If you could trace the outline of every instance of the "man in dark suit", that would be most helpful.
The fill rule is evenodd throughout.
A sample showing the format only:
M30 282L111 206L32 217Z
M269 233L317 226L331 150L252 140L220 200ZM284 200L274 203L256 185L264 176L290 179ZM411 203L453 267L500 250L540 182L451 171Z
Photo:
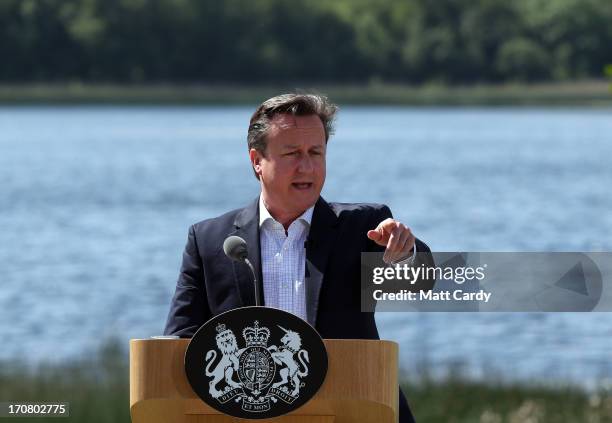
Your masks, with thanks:
M261 184L261 195L248 206L196 224L190 228L180 273L164 334L190 337L211 317L234 308L255 304L255 292L250 271L244 264L234 262L225 256L222 246L228 236L237 235L245 239L248 246L248 255L263 289L259 289L262 304L287 310L305 319L325 338L364 339L379 339L373 313L361 312L360 293L361 252L383 252L386 263L394 263L413 258L416 252L429 252L428 247L413 236L409 228L393 219L388 206L373 204L349 204L327 203L320 195L324 183L327 142L332 131L336 107L324 97L315 95L285 94L263 102L251 118L248 135L249 157L255 173ZM400 390L400 423L414 420L404 397Z

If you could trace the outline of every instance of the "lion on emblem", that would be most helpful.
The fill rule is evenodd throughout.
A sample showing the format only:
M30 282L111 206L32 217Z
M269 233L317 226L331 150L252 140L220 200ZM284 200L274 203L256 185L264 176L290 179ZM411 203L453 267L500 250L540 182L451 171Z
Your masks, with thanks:
M286 333L281 339L282 346L280 350L274 345L268 348L276 364L283 364L285 367L280 370L281 381L273 384L272 387L277 388L290 382L293 386L292 396L298 396L300 387L300 379L308 375L308 370L307 363L309 363L308 351L301 349L301 339L299 333L279 327ZM301 371L295 358L296 354L301 366L305 370Z
M216 389L217 384L223 380L230 388L239 388L242 386L233 380L234 372L237 372L239 368L239 355L243 351L239 350L236 338L233 332L229 329L225 329L225 325L222 324L217 327L216 343L218 348L221 352L222 356L214 370L210 371L210 367L215 361L218 353L214 350L209 350L206 354L205 361L207 364L205 371L207 377L214 376L213 380L209 384L209 392L212 397L217 398L224 393Z

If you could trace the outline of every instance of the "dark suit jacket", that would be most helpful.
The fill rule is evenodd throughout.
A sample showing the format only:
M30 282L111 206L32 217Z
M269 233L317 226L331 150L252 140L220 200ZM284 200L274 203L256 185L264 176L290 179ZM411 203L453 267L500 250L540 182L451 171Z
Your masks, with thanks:
M375 228L381 221L392 216L388 206L376 204L352 204L328 203L320 197L314 208L306 249L306 297L307 319L323 338L360 339L379 339L373 313L361 312L360 284L361 252L383 251L384 247L379 246L367 238L367 231ZM235 262L226 257L222 248L224 240L231 235L238 235L247 241L249 259L253 265L260 281L260 291L263 298L259 234L259 208L257 199L245 208L232 211L218 217L197 223L190 228L179 277L164 334L190 337L211 317L231 309L255 304L254 288L250 271L245 264ZM400 421L411 421L411 415L403 395L400 395ZM429 248L417 239L416 246L418 252L429 252Z
M376 227L381 221L392 216L388 206L376 204L354 204L328 203L320 197L314 208L306 249L306 298L307 320L325 338L348 339L379 339L373 313L362 313L360 293L361 252L383 251L384 247L379 246L367 238L367 231ZM247 207L229 212L221 216L194 224L190 229L175 293L166 325L165 334L190 337L211 317L231 309L255 304L253 283L250 271L245 264L235 262L226 257L222 248L224 240L231 235L238 235L247 241L249 259L253 265L261 283L258 198ZM417 238L416 245L418 252L429 252L429 248ZM261 301L264 305L263 288L260 288Z

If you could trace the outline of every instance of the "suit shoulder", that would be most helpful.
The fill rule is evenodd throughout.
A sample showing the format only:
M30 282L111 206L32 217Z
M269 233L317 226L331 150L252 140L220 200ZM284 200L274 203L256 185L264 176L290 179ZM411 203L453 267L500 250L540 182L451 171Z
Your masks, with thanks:
M391 212L388 206L384 204L376 203L329 203L331 208L335 212L337 216L344 213L371 214L377 214L385 212Z
M219 216L202 220L192 225L190 229L190 233L193 231L194 240L202 255L216 255L222 248L223 242L226 238L234 229L234 224L236 217L242 209L237 209L225 213Z
M197 232L205 231L213 228L222 227L228 225L232 225L235 220L236 216L240 213L242 209L235 209L215 217L202 220L193 224L194 230Z

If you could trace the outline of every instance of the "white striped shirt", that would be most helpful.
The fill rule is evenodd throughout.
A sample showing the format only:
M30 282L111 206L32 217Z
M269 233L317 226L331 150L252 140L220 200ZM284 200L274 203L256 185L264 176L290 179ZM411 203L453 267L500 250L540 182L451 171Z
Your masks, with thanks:
M274 219L266 208L260 195L259 206L260 243L264 297L265 306L277 308L290 312L306 321L305 269L306 255L305 244L310 228L314 206L310 207L299 217L290 224L286 234L283 225Z

